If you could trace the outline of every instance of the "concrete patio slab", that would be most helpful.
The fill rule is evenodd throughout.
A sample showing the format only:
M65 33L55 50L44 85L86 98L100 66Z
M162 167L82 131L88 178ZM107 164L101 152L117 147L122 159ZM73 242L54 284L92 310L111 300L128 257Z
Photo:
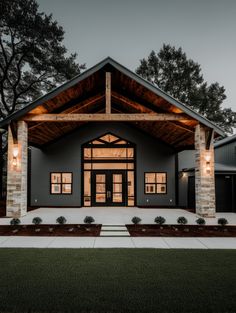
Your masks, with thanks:
M199 238L198 240L203 244L209 249L236 249L236 238L211 238L207 237L209 238Z
M138 248L157 248L166 249L170 248L164 240L163 238L151 237L132 237L132 241L133 241L135 247Z
M94 248L133 248L135 247L133 242L131 238L129 237L107 237L96 237Z
M133 217L137 216L141 218L143 224L154 224L154 218L157 216L163 216L168 224L177 224L177 218L180 216L185 216L188 220L188 224L196 224L197 215L182 209L175 208L159 209L146 209L134 207L90 207L84 208L40 208L28 212L27 215L21 218L21 222L25 224L32 224L32 219L37 216L41 217L44 224L56 224L56 218L62 215L66 217L68 223L76 224L77 223L83 223L85 216L89 215L94 217L96 223L99 223L105 225L120 225L130 224ZM206 224L211 225L216 225L218 217L226 217L230 225L236 225L236 213L216 213L216 218L206 218ZM9 225L11 218L0 218L0 225Z
M192 237L187 237L182 238L176 237L175 238L171 237L163 237L163 239L170 248L179 249L183 248L184 249L207 249L207 246L205 245L196 238Z

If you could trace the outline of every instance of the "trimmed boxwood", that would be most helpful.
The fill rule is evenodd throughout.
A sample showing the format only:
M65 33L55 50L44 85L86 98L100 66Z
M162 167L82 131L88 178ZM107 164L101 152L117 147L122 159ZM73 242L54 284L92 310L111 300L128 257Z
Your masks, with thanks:
M33 224L38 225L42 223L42 219L39 217L34 217L32 220L32 222Z
M65 217L63 216L61 216L57 218L56 221L57 223L63 225L64 223L65 225L67 221Z
M165 224L166 220L165 218L161 216L157 216L154 221L156 221L154 222L158 224L161 225Z
M197 219L196 222L198 225L205 225L206 223L205 219L200 217L200 218Z
M86 216L84 219L84 223L86 224L90 224L94 222L95 222L94 218L91 216Z
M219 218L218 220L218 224L222 226L226 226L228 224L228 220L225 218Z
M13 226L20 225L21 222L20 219L16 218L14 218L10 221L10 225L15 225Z
M188 222L187 218L186 218L183 216L182 216L177 219L177 223L182 225L186 225Z
M138 224L142 221L141 218L140 218L136 216L134 216L131 221L132 221L133 224L137 225Z

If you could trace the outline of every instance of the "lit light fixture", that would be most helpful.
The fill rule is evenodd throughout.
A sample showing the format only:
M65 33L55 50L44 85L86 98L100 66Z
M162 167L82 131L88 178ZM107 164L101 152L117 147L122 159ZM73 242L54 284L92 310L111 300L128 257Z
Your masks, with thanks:
M12 162L13 166L16 166L17 164L17 159L19 152L18 145L14 145L13 148L12 152L13 156L13 161Z
M19 152L18 145L15 145L13 148L13 157L16 158L17 158Z
M180 171L178 176L179 176L180 179L183 178L187 177L187 173L183 171Z
M210 162L211 158L211 157L210 153L208 153L206 152L205 156L205 160L208 162Z

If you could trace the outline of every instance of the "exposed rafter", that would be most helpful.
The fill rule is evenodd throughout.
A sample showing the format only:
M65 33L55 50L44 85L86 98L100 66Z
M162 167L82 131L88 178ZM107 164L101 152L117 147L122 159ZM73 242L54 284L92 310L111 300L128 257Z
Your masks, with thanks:
M124 96L114 91L112 91L112 99L116 100L129 106L137 112L146 113L151 113L151 112L155 113L156 112L152 110L139 103Z

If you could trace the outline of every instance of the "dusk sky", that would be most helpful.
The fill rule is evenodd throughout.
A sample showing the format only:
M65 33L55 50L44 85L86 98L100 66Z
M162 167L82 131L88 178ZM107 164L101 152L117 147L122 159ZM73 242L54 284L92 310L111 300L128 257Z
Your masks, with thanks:
M54 17L65 30L65 44L69 51L78 53L80 63L86 63L87 69L108 56L109 56L134 71L139 64L140 59L148 56L151 50L159 51L163 44L168 43L177 47L181 46L188 56L201 65L205 80L209 83L217 81L226 88L227 99L223 105L236 110L235 76L236 70L236 0L148 0L144 1L136 0L58 0L38 0L41 12L52 13Z

